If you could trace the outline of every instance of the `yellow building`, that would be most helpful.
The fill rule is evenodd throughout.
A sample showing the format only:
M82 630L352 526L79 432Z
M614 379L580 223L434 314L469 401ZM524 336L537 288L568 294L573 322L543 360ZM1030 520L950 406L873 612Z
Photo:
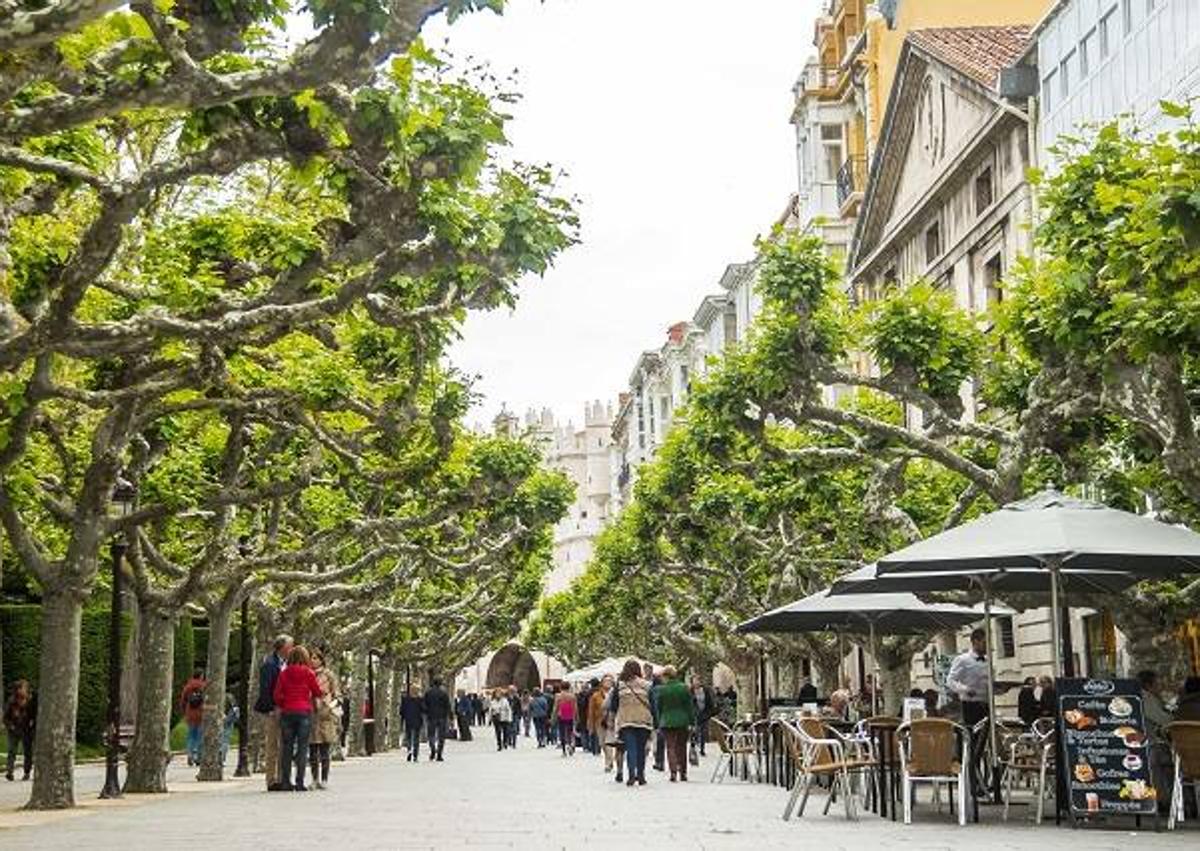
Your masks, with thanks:
M815 22L814 53L794 87L795 103L791 121L796 126L799 187L797 210L802 227L819 228L834 254L845 250L864 195L871 160L878 140L905 38L912 30L967 26L1032 25L1039 22L1056 0L876 0L828 0L824 14Z

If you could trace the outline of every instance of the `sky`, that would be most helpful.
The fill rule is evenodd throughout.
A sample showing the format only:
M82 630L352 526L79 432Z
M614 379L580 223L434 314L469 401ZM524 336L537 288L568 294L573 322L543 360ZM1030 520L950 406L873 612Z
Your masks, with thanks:
M438 19L422 35L429 46L449 49L456 57L486 60L500 76L515 70L521 99L508 132L516 159L552 163L567 173L563 186L581 199L582 243L562 255L548 274L524 279L517 308L472 315L449 358L462 372L478 376L474 388L484 397L467 419L483 426L504 406L517 413L549 406L560 420L580 423L588 400L616 401L641 351L660 348L670 323L691 318L704 295L715 293L726 265L753 257L755 237L766 233L784 208L796 184L794 131L789 122L792 86L812 48L813 20L825 0L510 0L503 16L475 12L450 25Z

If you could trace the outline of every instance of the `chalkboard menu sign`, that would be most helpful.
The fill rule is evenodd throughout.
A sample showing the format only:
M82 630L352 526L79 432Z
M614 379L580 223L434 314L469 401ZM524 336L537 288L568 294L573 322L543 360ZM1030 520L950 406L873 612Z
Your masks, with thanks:
M1150 745L1145 726L1140 685L1135 680L1059 679L1057 685L1059 709L1058 724L1064 776L1072 817L1087 817L1106 815L1155 815L1158 809L1151 771Z

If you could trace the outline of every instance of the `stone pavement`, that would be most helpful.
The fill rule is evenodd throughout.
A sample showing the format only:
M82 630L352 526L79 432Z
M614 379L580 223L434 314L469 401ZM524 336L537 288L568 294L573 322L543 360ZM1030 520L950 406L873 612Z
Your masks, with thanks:
M780 818L786 795L782 788L731 781L711 786L712 753L687 784L670 784L663 775L651 771L647 787L628 789L603 773L602 761L580 753L568 759L549 749L539 751L524 737L516 751L496 752L487 730L478 727L474 743L447 742L445 763L408 764L399 752L334 764L331 789L300 794L265 794L261 778L215 784L197 784L182 765L172 770L173 793L163 796L132 796L117 802L97 802L94 796L102 784L103 767L81 767L77 794L84 807L65 813L25 813L17 810L28 791L28 784L0 782L0 849L137 849L146 848L273 849L516 848L523 851L587 847L618 851L625 849L763 849L808 847L826 851L837 849L1032 849L1051 844L1057 849L1200 849L1200 833L1194 825L1175 834L1033 826L1022 821L957 827L946 813L938 815L927 803L918 809L918 823L908 827L867 814L851 824L835 812L822 817L823 797L814 797L804 818L785 824ZM984 808L990 820L998 817L993 808Z

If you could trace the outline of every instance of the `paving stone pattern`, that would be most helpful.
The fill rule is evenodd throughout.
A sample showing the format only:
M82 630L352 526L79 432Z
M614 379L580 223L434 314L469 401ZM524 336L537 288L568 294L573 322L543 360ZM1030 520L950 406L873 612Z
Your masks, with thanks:
M172 793L164 796L130 796L116 803L94 800L104 778L101 766L81 767L78 786L81 808L65 813L20 812L29 784L0 782L0 849L212 849L277 849L518 848L522 849L603 848L607 851L674 849L866 849L891 848L924 849L1098 849L1200 848L1200 831L1193 825L1175 834L1034 826L1024 821L1024 810L1014 823L1000 825L995 809L985 808L985 823L961 828L928 805L928 790L923 790L916 824L908 827L867 814L849 824L835 807L823 817L823 797L815 795L804 818L785 823L780 818L786 795L780 788L731 780L713 786L707 781L715 759L711 753L687 784L669 783L664 775L652 771L647 787L629 789L603 773L602 760L580 753L565 759L556 750L539 750L523 737L517 750L497 753L488 731L479 727L474 743L448 742L444 763L407 763L402 751L334 764L329 790L304 793L264 793L261 777L218 784L198 784L184 765L172 768Z

